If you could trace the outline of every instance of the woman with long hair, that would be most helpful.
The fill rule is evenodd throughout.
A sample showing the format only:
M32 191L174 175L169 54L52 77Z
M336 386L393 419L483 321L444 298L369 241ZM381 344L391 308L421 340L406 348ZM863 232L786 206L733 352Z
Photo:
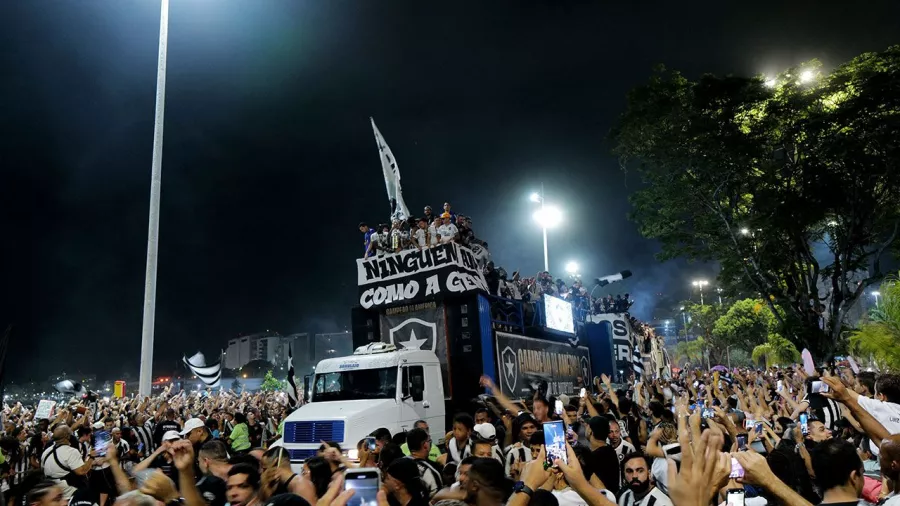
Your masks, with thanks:
M332 471L330 463L323 457L317 456L309 459L304 462L302 474L307 480L313 484L317 498L322 498L327 491L332 478Z

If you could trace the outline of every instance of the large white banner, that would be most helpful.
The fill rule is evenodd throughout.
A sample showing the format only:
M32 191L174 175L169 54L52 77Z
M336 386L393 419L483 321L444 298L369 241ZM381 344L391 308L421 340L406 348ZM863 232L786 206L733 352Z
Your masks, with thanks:
M380 257L357 259L360 305L366 309L376 306L383 306L400 302L411 303L478 290L487 291L487 285L476 259L471 250L452 242L420 250L408 250Z

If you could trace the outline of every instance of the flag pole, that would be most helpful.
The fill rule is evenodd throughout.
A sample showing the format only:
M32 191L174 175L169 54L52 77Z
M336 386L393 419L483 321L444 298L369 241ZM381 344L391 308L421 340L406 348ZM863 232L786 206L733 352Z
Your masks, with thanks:
M151 183L148 228L147 259L146 266L144 303L142 329L141 356L139 382L139 394L143 396L151 395L152 379L153 349L155 322L155 312L160 200L165 97L167 50L169 0L161 0L156 96L153 147L151 170Z

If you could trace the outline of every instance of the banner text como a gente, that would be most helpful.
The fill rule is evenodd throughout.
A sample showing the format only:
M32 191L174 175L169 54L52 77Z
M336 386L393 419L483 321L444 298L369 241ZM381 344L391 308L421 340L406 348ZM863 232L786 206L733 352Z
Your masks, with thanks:
M366 309L400 303L411 303L478 290L487 291L486 282L478 266L475 256L470 250L455 243L448 243L421 250L409 250L380 257L374 257L357 260L357 268L360 305Z

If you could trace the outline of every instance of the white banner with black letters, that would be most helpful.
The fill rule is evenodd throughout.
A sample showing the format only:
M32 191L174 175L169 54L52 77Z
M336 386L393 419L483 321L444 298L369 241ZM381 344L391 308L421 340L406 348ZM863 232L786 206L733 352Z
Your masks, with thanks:
M583 384L589 384L592 379L589 348L583 346L573 347L567 343L526 337L502 332L496 332L497 367L498 383L502 392L511 398L531 397L537 383L547 382L547 394L557 396L562 393L569 395L577 394Z
M366 309L400 303L412 303L437 299L450 295L457 295L476 290L487 291L487 285L474 254L470 250L453 242L419 250L408 250L380 257L357 259L359 295L360 305Z

